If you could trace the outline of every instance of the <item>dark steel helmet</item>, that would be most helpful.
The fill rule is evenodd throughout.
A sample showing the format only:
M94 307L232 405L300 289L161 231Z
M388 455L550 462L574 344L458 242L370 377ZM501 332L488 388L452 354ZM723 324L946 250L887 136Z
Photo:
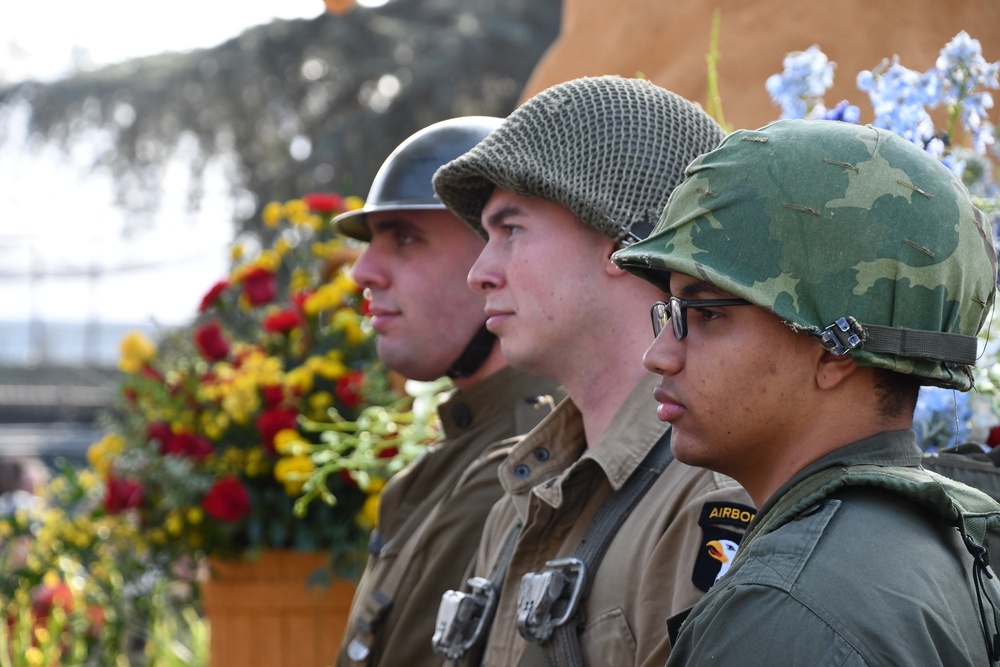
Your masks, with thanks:
M440 121L418 131L402 142L386 159L375 176L364 207L338 215L332 222L338 232L361 241L370 241L371 235L367 222L367 214L379 211L429 209L446 209L436 195L432 185L432 177L438 168L470 150L503 122L501 118L482 116L467 116Z

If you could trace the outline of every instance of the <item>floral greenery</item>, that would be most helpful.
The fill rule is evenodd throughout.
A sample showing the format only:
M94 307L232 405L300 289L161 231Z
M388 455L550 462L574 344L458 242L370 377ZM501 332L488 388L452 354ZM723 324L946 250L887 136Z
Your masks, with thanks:
M327 551L338 574L350 575L361 565L383 483L441 434L435 408L451 383L406 383L390 374L377 359L363 294L348 274L359 249L336 235L329 222L337 213L362 204L357 198L319 194L264 207L264 225L274 235L270 246L253 252L248 242L234 247L234 270L207 291L190 326L164 335L157 343L138 333L129 333L120 344L122 379L118 400L102 417L105 435L88 450L88 467L60 469L42 497L0 514L0 556L4 556L0 601L7 611L12 664L0 649L0 665L129 665L130 658L148 665L206 665L207 631L198 617L197 577L205 557L249 557L266 548Z
M237 556L263 548L329 549L342 558L362 550L371 519L362 513L370 496L378 493L383 479L413 455L374 437L339 451L342 474L325 478L324 502L294 507L315 467L311 454L331 424L346 422L363 429L356 419L372 406L405 420L407 398L391 385L390 376L375 355L373 334L365 327L366 302L347 270L358 252L331 230L331 217L361 202L332 195L312 195L300 200L269 204L263 211L265 225L276 233L272 246L245 260L242 247L235 251L240 262L229 277L207 291L191 330L164 339L156 349L135 333L123 342L122 368L126 373L119 404L109 416L108 435L89 452L90 464L105 481L104 510L133 516L152 547L172 560L185 555Z
M940 52L933 68L921 73L902 66L897 57L885 60L872 70L860 72L855 79L859 89L867 93L875 114L872 125L895 132L926 150L963 179L975 202L993 221L995 243L1000 249L1000 171L996 139L997 129L987 116L994 103L989 89L1000 89L1000 62L989 63L983 58L980 43L961 30ZM982 352L976 368L976 392L964 393L928 386L920 391L913 426L923 449L934 452L963 442L975 441L995 447L1000 441L1000 343L990 338L993 315L982 332ZM781 118L822 118L858 123L861 109L844 101L828 110L822 97L833 82L834 65L815 44L804 51L791 53L783 60L784 71L767 79L766 87L775 103L782 108ZM943 107L947 123L945 129L936 129L931 111Z

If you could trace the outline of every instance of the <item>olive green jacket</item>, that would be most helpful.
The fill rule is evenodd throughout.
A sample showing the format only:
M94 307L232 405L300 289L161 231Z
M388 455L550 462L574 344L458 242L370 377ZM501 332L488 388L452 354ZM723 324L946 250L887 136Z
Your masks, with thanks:
M441 664L442 660L432 651L431 642L438 604L444 591L460 587L475 552L487 513L502 493L495 470L510 446L504 440L528 431L550 411L555 397L563 396L552 381L506 367L467 390L457 392L438 408L446 437L389 481L381 495L377 529L372 533L369 562L357 588L338 661L339 666L370 665L412 667Z
M665 618L693 604L714 581L723 563L711 557L709 543L722 538L738 542L754 511L747 493L729 477L672 461L634 508L613 539L594 577L591 591L584 604L585 628L580 636L584 663L593 667L612 665L664 665L669 649ZM527 644L516 629L518 587L524 573L543 571L546 560L573 555L596 512L611 491L622 486L669 427L656 418L652 391L658 378L650 374L633 391L596 443L587 448L581 414L570 398L562 402L537 428L520 440L500 468L500 476L507 493L491 513L476 564L476 576L489 577L507 533L516 522L524 522L510 563L484 655L484 664L493 667L516 666Z
M668 665L808 665L812 667L972 665L989 665L973 575L973 559L953 523L933 507L889 487L868 485L840 487L817 500L807 499L794 511L781 510L792 487L821 475L838 474L848 466L903 466L918 475L921 454L911 430L886 432L843 447L808 466L769 499L748 531L745 545L732 568L683 620ZM995 603L1000 601L998 581L984 578L985 591ZM1000 512L1000 506L983 494L981 505L991 512ZM990 634L996 632L990 605L983 599ZM932 483L936 495L954 481ZM877 468L866 468L869 478L881 478ZM778 527L770 532L759 529L773 521ZM674 629L684 615L670 620ZM960 506L945 500L946 510Z

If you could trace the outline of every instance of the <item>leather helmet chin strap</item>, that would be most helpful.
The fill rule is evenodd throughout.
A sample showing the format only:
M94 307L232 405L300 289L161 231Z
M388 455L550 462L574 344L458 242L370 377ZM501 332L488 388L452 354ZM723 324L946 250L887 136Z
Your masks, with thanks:
M480 369L492 350L497 338L494 334L487 329L484 322L460 355L447 371L447 376L454 379L470 376Z

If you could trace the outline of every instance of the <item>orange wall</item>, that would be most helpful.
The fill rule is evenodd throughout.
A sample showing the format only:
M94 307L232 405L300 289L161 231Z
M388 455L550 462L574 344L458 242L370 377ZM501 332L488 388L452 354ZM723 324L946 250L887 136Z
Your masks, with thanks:
M871 121L871 107L866 95L857 90L854 80L858 71L875 67L882 59L898 53L904 66L923 72L932 66L939 50L962 28L982 43L985 58L991 62L1000 60L1000 0L714 0L563 0L562 32L535 69L522 95L522 100L553 84L580 76L606 74L636 75L639 71L653 81L703 105L706 101L706 63L713 12L717 7L721 11L719 85L725 120L733 127L757 127L777 118L781 110L772 103L763 85L768 76L781 71L784 54L816 44L836 65L834 87L825 96L828 107L845 98L862 108L862 121ZM990 116L997 123L997 109ZM995 95L1000 106L1000 91Z

